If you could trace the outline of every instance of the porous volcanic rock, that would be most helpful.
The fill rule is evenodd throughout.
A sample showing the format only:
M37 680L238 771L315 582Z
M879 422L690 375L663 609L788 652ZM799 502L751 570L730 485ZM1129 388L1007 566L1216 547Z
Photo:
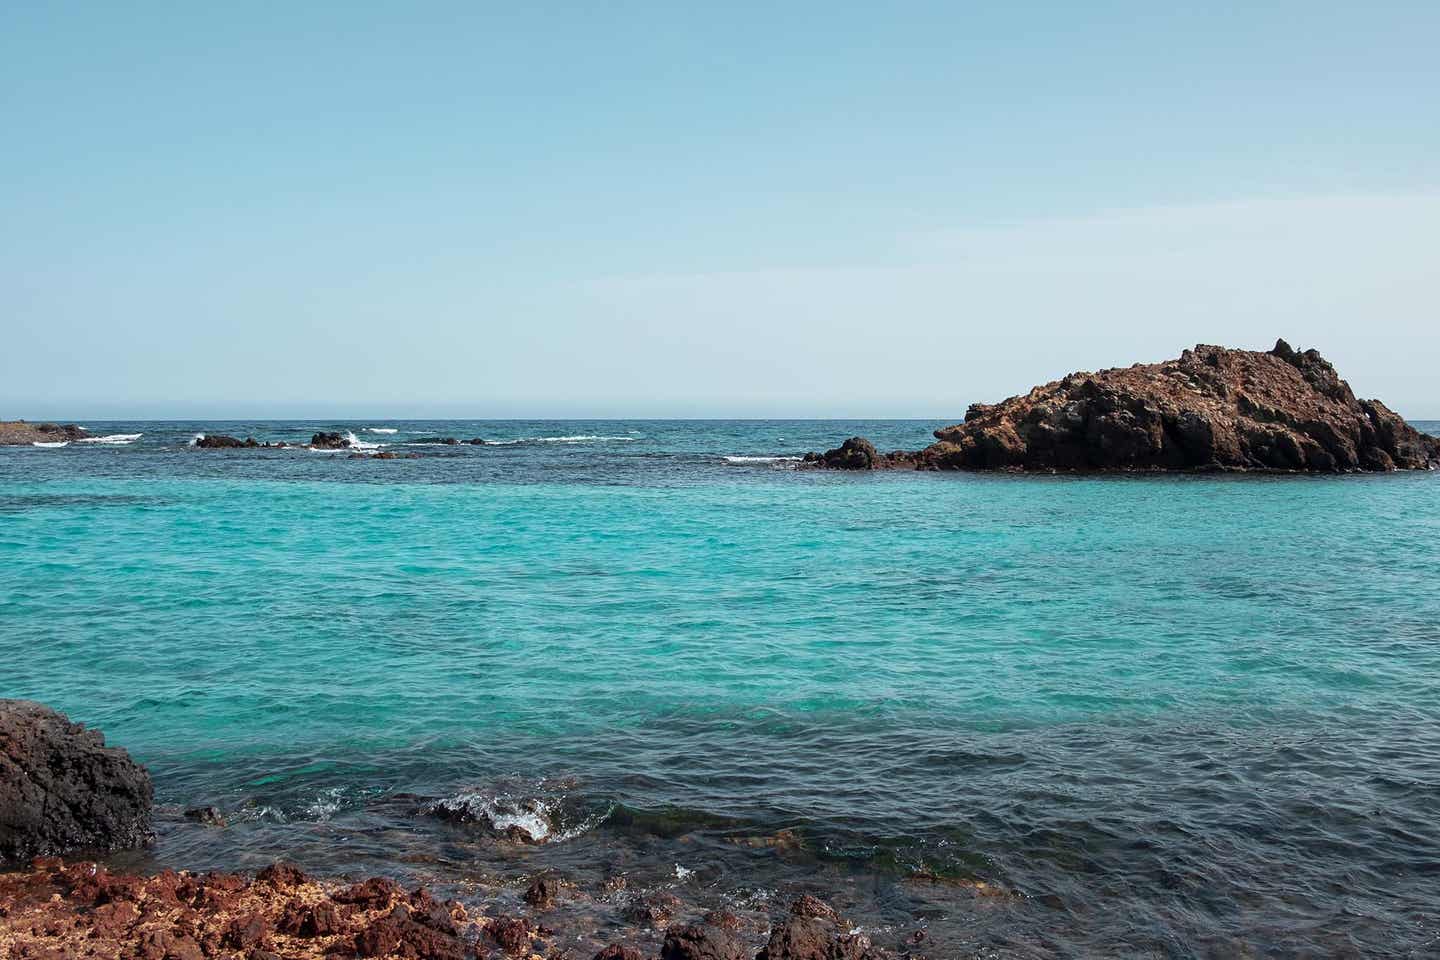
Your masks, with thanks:
M153 788L148 772L119 747L106 747L103 734L77 724L43 704L20 700L0 700L0 862L16 863L75 850L111 851L142 846L153 839L151 824Z
M892 454L875 460L872 466L892 468L1055 471L1244 470L1328 473L1440 468L1440 440L1421 434L1378 400L1359 400L1331 364L1314 349L1298 352L1281 339L1268 353L1200 344L1171 361L1073 374L997 404L972 404L963 423L934 431L937 442L919 452ZM818 466L836 466L826 454L811 461Z

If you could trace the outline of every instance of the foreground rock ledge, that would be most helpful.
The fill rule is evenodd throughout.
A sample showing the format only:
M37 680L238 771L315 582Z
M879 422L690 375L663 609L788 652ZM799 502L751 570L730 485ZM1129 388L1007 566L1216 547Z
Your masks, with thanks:
M1281 339L1270 352L1247 351L1202 344L1167 362L1073 374L997 404L972 404L963 423L934 431L937 442L921 451L881 454L864 438L851 438L841 447L804 458L808 466L836 469L1001 470L1034 471L1253 471L1336 473L1440 468L1440 440L1420 433L1378 400L1359 400L1331 364L1314 349L1298 352Z
M21 700L0 700L0 864L25 862L33 857L79 850L106 852L141 846L151 840L152 783L148 773L121 748L107 747L102 733L72 722L43 704Z
M853 929L831 906L811 896L800 896L787 912L756 925L726 911L712 912L694 922L657 920L616 939L605 938L583 911L554 913L555 898L566 891L556 882L549 891L527 891L523 912L507 912L501 903L465 905L453 899L441 900L423 887L409 891L383 877L352 884L311 878L292 865L276 864L251 877L225 873L194 874L170 871L148 876L111 873L97 863L38 860L29 873L0 874L0 958L136 958L140 960L275 960L279 958L394 957L457 960L515 957L575 960L824 960L896 960L900 956ZM902 957L921 960L922 955L908 948Z

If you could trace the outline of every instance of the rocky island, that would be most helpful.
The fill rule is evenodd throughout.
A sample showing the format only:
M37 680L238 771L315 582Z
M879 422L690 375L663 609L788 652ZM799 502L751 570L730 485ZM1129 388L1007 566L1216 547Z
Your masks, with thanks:
M86 430L74 424L58 424L49 422L33 423L22 420L0 422L0 445L57 444L87 438L92 435Z
M1335 473L1440 468L1440 439L1421 434L1378 400L1361 400L1317 350L1296 351L1282 339L1267 353L1201 344L1166 362L1072 374L996 404L972 404L962 423L934 431L937 442L921 450L880 453L864 438L852 438L836 449L806 455L805 465L834 469L1002 470L1019 471L1254 471Z

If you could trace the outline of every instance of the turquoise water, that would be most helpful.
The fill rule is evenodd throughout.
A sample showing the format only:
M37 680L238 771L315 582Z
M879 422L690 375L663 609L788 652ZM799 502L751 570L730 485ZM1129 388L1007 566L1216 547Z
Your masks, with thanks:
M0 695L39 698L104 731L151 766L163 804L218 804L235 822L222 832L167 819L153 857L164 863L245 867L287 853L319 869L441 873L626 870L658 883L682 863L698 892L719 897L815 886L881 925L925 920L943 949L1039 955L1102 952L1417 955L1440 946L1440 476L1425 474L1325 478L844 475L796 471L785 458L863 432L884 447L920 446L933 423L484 423L388 424L397 434L365 433L365 424L103 424L106 433L144 433L135 443L0 452ZM429 434L521 441L492 447L413 448L423 460L363 461L305 451L194 451L184 443L203 429L292 440L335 425L394 447ZM492 821L537 816L556 842L519 851L414 812L428 798L461 798ZM775 851L750 841L789 828L804 839L802 852ZM963 882L995 883L1009 896L977 899Z

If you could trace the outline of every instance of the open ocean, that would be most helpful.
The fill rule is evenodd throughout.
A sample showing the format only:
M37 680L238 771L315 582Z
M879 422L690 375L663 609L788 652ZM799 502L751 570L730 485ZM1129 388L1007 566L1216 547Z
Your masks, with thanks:
M582 880L627 873L633 886L680 887L701 900L754 902L817 891L873 929L928 927L933 956L1440 956L1440 473L1346 476L1014 476L796 471L792 458L860 433L884 449L922 447L939 421L372 422L86 423L115 441L0 450L0 696L35 698L97 727L151 768L166 813L144 865L248 869L283 856L317 872L382 873L440 884L556 868ZM323 428L424 457L382 462L301 450L195 450L186 445L200 431L303 442ZM186 822L175 810L213 803L231 818L226 830ZM549 836L541 846L497 842L490 829L517 825ZM416 811L436 800L479 821L460 827ZM483 446L406 446L435 435L505 442Z

